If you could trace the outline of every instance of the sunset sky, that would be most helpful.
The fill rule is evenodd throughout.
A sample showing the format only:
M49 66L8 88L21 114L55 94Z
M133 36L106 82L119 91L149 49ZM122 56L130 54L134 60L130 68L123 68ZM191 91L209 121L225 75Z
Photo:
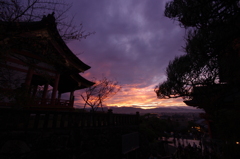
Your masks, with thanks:
M154 89L155 86L166 79L165 70L170 60L173 60L174 57L183 54L182 47L184 44L184 29L179 27L178 23L164 17L164 11L166 0L71 0L72 6L70 13L75 16L75 24L83 23L84 30L87 32L95 31L96 33L81 41L72 41L68 43L69 48L85 63L92 67L81 75L90 80L94 77L98 79L104 76L110 79L117 80L122 87L121 91L103 104L108 106L127 106L140 107L145 109L164 106L185 106L181 98L177 99L161 100L157 98ZM75 105L79 107L82 100L79 96L80 92L75 92Z

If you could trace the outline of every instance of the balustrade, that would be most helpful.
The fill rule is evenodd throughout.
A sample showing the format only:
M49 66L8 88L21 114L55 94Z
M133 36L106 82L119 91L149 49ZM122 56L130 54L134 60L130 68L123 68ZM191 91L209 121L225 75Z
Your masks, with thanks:
M57 99L56 98L54 103L53 104L51 99L38 99L40 100L34 99L34 101L31 105L31 107L52 107L67 108L72 108L73 104L70 100Z
M0 115L0 119L1 129L23 129L21 130L30 129L54 129L77 128L100 127L119 126L134 125L138 125L138 121L139 115L138 113L133 115L125 114L101 113L85 113L87 112L62 111L28 110L1 109Z

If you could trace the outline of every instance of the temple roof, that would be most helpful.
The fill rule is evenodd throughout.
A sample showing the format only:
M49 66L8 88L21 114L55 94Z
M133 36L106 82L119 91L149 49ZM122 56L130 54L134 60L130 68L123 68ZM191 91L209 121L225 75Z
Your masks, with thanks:
M56 59L53 63L56 69L60 71L61 73L59 84L59 92L63 93L72 91L88 87L93 85L94 83L82 77L79 73L90 69L90 67L79 59L68 47L62 38L58 31L56 24L55 19L53 15L49 14L48 16L44 16L41 21L31 22L4 22L0 21L0 44L3 44L10 39L20 38L22 41L22 37L26 38L39 40L39 43L43 43L43 46L51 46L56 51L53 51L57 54ZM39 55L40 59L50 58L50 55ZM42 84L43 81L41 79L37 80L36 78L35 82ZM38 51L40 52L43 50L34 50L34 54ZM25 51L25 45L21 46Z
M0 40L4 40L12 37L25 36L32 36L29 34L33 34L30 32L37 31L41 31L42 33L41 35L39 34L34 36L45 36L48 38L48 39L57 50L59 53L66 61L65 61L67 65L72 67L78 70L78 72L83 72L91 68L91 67L86 64L79 59L68 47L62 38L57 29L55 19L53 15L49 14L46 18L46 15L41 21L31 22L4 22L0 21Z

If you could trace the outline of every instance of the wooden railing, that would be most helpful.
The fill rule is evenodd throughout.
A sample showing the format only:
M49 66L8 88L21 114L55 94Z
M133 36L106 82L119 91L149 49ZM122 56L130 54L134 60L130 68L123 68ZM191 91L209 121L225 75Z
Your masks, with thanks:
M26 103L23 107L28 108L45 108L43 109L50 108L48 109L55 108L63 108L68 109L68 108L72 109L73 107L73 101L60 99L55 99L54 105L51 100L52 99L35 99L33 100L28 100L30 101ZM10 107L8 108L16 107L16 104L13 102L0 102L0 108L5 107Z
M139 114L127 115L129 114L114 114L110 112L108 113L90 113L82 112L66 111L32 110L24 110L4 109L0 109L0 125L1 125L0 129L11 130L20 130L43 129L54 129L77 128L101 127L118 126L125 126L130 125L128 126L138 125Z
M54 103L53 105L51 99L40 99L38 100L34 100L33 104L32 105L33 107L40 106L44 106L42 107L46 106L59 107L73 107L73 102L69 100L57 99L56 98Z

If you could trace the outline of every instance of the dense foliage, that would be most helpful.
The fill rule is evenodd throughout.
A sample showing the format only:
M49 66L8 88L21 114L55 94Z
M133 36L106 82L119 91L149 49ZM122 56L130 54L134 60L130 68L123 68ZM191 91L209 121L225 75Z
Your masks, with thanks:
M198 0L200 1L192 0L174 0L167 3L165 7L165 16L173 20L178 21L180 26L186 28L186 45L184 46L185 54L179 57L175 57L174 61L170 61L166 70L167 80L160 84L154 89L159 98L172 98L181 97L189 99L192 99L193 95L192 94L194 87L205 86L209 86L226 83L226 82L230 85L236 85L238 82L240 60L238 56L239 51L240 29L240 17L239 0Z

